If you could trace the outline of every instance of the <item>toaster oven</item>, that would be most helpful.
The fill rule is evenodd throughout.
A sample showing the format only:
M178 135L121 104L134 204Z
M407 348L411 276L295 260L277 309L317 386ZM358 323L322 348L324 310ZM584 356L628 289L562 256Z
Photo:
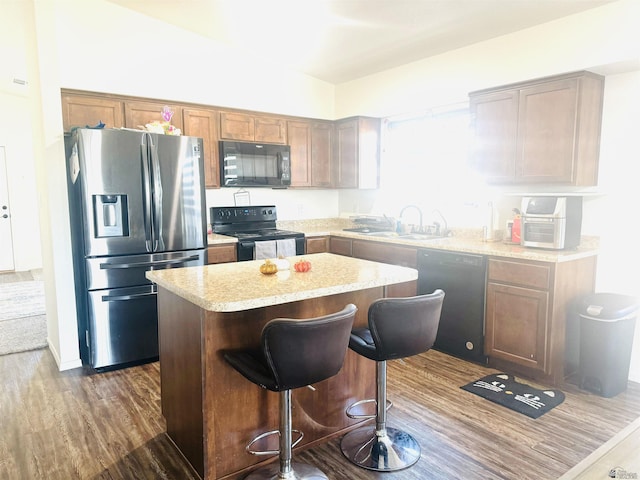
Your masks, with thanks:
M580 244L582 215L582 197L578 196L563 197L559 196L531 196L522 198L521 237L521 244L524 246L551 249L562 249L575 248Z

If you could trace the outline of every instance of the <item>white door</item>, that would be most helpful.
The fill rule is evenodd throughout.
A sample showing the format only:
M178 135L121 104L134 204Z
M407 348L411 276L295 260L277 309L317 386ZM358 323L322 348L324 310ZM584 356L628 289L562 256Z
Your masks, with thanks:
M0 271L13 271L15 266L14 262L12 236L11 219L9 204L8 185L5 151L5 146L0 146Z

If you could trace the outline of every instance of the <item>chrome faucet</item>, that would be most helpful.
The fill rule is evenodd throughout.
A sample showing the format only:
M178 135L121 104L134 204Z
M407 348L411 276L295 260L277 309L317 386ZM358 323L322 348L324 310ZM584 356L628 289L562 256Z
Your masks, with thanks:
M416 209L419 215L419 228L416 232L421 233L423 230L423 215L421 210L418 206L414 205L407 205L401 209L399 216L399 219L401 219L405 210L409 208L413 208Z
M444 216L438 209L434 209L432 213L434 213L438 215L444 224L444 228L442 230L440 227L440 223L434 220L434 224L436 228L435 234L437 235L448 236L449 233L448 226L447 222Z

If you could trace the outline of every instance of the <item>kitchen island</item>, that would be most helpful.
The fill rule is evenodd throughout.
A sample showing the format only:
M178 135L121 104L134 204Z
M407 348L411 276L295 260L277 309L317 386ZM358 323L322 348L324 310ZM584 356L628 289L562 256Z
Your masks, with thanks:
M313 264L310 272L300 273L292 270L296 257L290 257L292 268L272 275L262 275L259 270L260 261L242 262L146 272L147 277L158 286L159 341L161 378L161 408L166 421L168 435L202 479L226 479L239 478L261 461L271 461L276 457L257 457L246 453L245 446L254 436L278 427L279 396L247 381L223 360L222 351L258 347L262 328L271 318L309 318L341 310L347 303L354 303L358 308L354 326L367 326L367 310L372 301L385 296L387 285L416 284L417 270L325 253L303 256ZM344 414L345 408L356 400L375 397L375 363L348 350L343 368L339 374L314 386L315 390L303 388L293 392L293 427L303 431L305 436L298 448L305 448L342 434L357 423Z

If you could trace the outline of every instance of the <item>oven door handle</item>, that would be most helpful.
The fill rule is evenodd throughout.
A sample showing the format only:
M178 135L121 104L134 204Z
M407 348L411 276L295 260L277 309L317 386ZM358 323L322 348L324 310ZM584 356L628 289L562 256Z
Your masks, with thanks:
M255 245L255 241L242 241L240 242L239 242L241 247L244 248L253 248Z

